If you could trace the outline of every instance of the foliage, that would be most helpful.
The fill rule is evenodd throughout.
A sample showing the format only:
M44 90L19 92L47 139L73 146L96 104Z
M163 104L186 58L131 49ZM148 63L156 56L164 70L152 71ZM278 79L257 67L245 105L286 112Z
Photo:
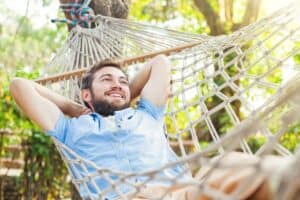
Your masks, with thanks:
M58 199L62 196L65 196L69 190L69 185L66 179L67 175L67 171L50 138L42 132L21 113L14 103L13 100L9 94L8 87L8 80L6 80L1 94L0 115L0 126L3 128L8 128L16 134L1 141L3 147L10 145L15 144L25 147L24 158L25 162L24 171L20 180L21 192L28 200L33 198L40 199L48 196L51 199ZM36 78L40 75L37 73L26 73L23 71L17 71L16 75L32 79ZM8 152L2 151L2 157L6 157L14 159L14 155L12 155Z
M284 134L280 139L281 144L292 152L296 151L298 147L299 148L300 148L299 143L300 145L300 124L298 123L299 124L295 124L288 129L287 133Z
M199 12L195 12L196 8L193 1L175 1L169 0L159 1L143 0L141 1L132 1L132 5L130 11L131 19L138 21L143 21L174 29L188 31L198 33L210 33L205 21L205 16ZM200 110L196 106L185 108L181 105L182 98L177 96L172 98L170 103L172 110L177 110L180 112L176 112L175 119L169 116L166 117L166 127L169 133L176 135L179 131L183 140L191 140L188 130L190 125L189 121L192 114ZM234 11L231 21L224 21L225 32L230 33L242 25L247 25L246 22L252 22L255 17L249 21L244 17L247 13L246 4L249 1L234 1ZM227 113L222 111L215 114L212 118L213 123L219 134L227 133L233 126L232 121ZM268 63L260 62L252 66L248 73L257 76L264 73L269 70L273 63ZM254 102L257 98L256 92L259 90L263 94L263 98L267 99L277 91L270 88L255 88L246 95ZM288 131L281 143L292 152L295 148L295 144L299 143L298 137ZM267 82L279 84L283 81L283 76L284 72L280 69L274 71L266 77ZM248 143L254 152L267 140L258 135L248 139ZM207 126L202 123L200 123L195 126L198 137L207 141L211 141L211 137L202 137L202 135L208 134ZM243 119L247 115L241 111L241 102L235 101L232 106L239 119ZM210 109L218 105L221 102L217 96L212 96L206 100L205 104ZM239 71L240 66L232 65L227 67L226 71L231 77L236 75ZM209 1L215 13L220 13L222 8L218 1ZM260 56L257 51L253 51L253 55L247 55L247 58L250 63L257 59ZM224 64L228 63L233 59L237 57L236 53L229 54L223 58ZM281 39L274 37L266 43L266 47L271 49L276 42ZM281 50L278 49L271 52L270 56L274 58L279 58L283 56ZM222 85L225 79L221 76L216 76L213 81L218 85ZM235 81L237 85L241 84L241 87L245 87L250 84L247 79ZM221 91L227 96L233 96L234 92L229 88L225 88ZM199 91L210 90L206 86L202 85ZM299 63L299 55L294 55L294 61ZM291 44L287 44L283 48L291 48ZM250 48L252 44L246 44L244 48ZM195 96L195 100L200 98ZM191 21L189 17L194 18ZM205 141L200 140L200 143ZM202 116L201 113L197 115Z
M66 28L62 26L58 26L54 29L47 27L39 29L34 29L30 18L17 16L11 19L11 27L0 23L0 84L1 88L0 93L0 128L9 128L16 134L15 137L8 137L0 141L1 147L13 144L19 144L24 143L30 146L25 153L25 158L26 162L22 179L22 193L29 199L34 198L38 199L42 198L57 199L64 197L69 196L69 186L66 180L66 169L54 148L53 144L47 136L27 119L24 116L16 106L8 90L9 81L15 76L20 76L32 79L39 77L40 71L53 55L55 51L62 43L67 35ZM168 28L195 33L211 33L205 16L198 10L193 1L177 0L132 0L129 16L131 20L155 24ZM199 106L191 106L187 108L189 115L184 111L178 112L175 118L166 117L166 126L169 132L175 135L181 130L183 139L190 139L187 127L189 126L188 119L190 117L194 120L202 116ZM232 32L238 25L242 23L243 17L246 11L245 6L247 1L235 1L234 10L235 10L232 21L226 21L223 23L226 33ZM295 125L289 128L288 133L281 138L283 145L292 151L300 141L300 125ZM223 112L218 112L213 118L214 125L217 127L218 132L224 134L230 130L233 126L228 115ZM194 125L200 139L199 143L202 148L206 147L213 138L207 137L209 129L205 123L199 123ZM248 142L252 150L255 151L266 141L259 134L249 138ZM249 73L255 75L267 70L267 66L258 64L253 67ZM207 99L206 102L209 108L213 108L220 103L219 97L214 96ZM281 82L282 71L275 71L274 76L267 77L269 82L276 83ZM175 96L170 103L176 109L182 109L181 97ZM217 0L214 0L209 2L214 12L220 13L222 7ZM234 102L233 106L238 116L242 119L244 115L240 108L239 102ZM231 65L227 70L229 74L233 76L237 73L236 66ZM212 80L218 85L224 84L224 78L220 76ZM198 88L205 94L210 89L207 85L203 85ZM236 55L230 55L224 58L224 63L229 63ZM296 54L293 58L295 63L300 64L300 54ZM255 92L247 94L249 99L256 98ZM2 157L8 156L7 152L1 150L0 155ZM241 86L249 84L248 80L241 80ZM221 91L229 95L234 95L228 88L226 91ZM0 12L5 13L6 9L0 5ZM200 98L195 95L190 101L195 101ZM43 0L44 5L48 5L50 0ZM199 80L203 79L204 75L199 72ZM266 91L266 96L271 95L273 91ZM300 47L300 43L296 43L294 47L296 49ZM255 55L249 55L248 59L255 59ZM172 120L175 120L178 125L176 128ZM16 24L21 26L16 30ZM271 55L275 57L279 55Z
M27 144L30 148L27 152L26 150L25 159L26 162L23 175L23 193L25 197L37 199L42 199L46 197L49 199L60 199L63 195L63 197L70 196L69 192L70 188L69 182L67 180L67 170L51 139L42 132L38 130L32 130L32 136L27 140Z
M196 0L192 1L178 0L133 0L131 4L130 14L129 15L131 19L148 22L156 24L160 24L168 28L196 33L206 33L213 35L227 34L244 26L254 22L257 19L260 8L261 1L257 0L229 1L205 0Z
M9 152L5 151L3 147L11 145L17 145L25 147L24 158L24 171L19 181L21 193L28 199L59 199L63 196L69 196L69 183L66 181L67 173L66 169L54 146L49 137L43 133L31 122L27 119L17 107L10 95L8 87L10 81L14 76L27 78L33 80L40 76L40 71L43 67L51 58L55 51L66 37L67 32L60 27L54 29L46 27L34 30L31 20L25 17L17 17L13 19L19 26L17 30L12 26L2 26L0 36L1 41L0 46L0 84L1 88L0 93L0 129L10 129L15 135L1 137L0 145L1 144L0 153L1 157L6 157L13 160L15 156Z
M206 25L205 20L203 16L197 9L192 1L178 0L164 0L160 1L146 0L132 0L130 9L129 18L136 21L143 21L145 22L163 26L166 28L170 28L187 32L198 33L208 33L209 29Z
M6 26L2 28L0 48L1 65L10 73L15 74L16 69L20 71L28 72L37 70L42 68L50 59L54 51L60 46L62 41L66 38L66 32L59 30L47 28L36 30L32 29L32 25L29 19L18 18L17 20L18 22L23 21L22 25L16 35L13 30Z

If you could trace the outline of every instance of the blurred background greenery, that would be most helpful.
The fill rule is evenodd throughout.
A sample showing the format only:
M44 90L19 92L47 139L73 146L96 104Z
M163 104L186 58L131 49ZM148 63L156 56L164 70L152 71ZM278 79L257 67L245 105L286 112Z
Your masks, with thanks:
M50 19L63 17L63 13L58 11L59 2L54 0L23 0L12 3L8 0L1 0L0 5L0 104L0 199L53 199L78 198L72 187L65 167L49 138L23 115L13 102L8 90L9 81L12 77L20 76L32 79L38 78L41 70L52 57L57 49L61 46L68 34L68 27L64 24L51 24ZM128 14L121 16L131 20L149 23L158 26L192 33L214 35L229 34L242 27L252 23L269 14L277 8L285 5L288 1L277 0L276 2L268 0L139 0L132 0L128 5ZM293 126L282 140L284 146L293 151L299 142L300 126ZM219 120L221 133L227 130L228 123L227 116L217 116ZM251 148L255 150L264 142L264 138L253 137L250 142ZM300 56L295 56L295 62L300 62ZM183 124L187 123L187 119L181 118ZM205 140L200 144L205 146Z

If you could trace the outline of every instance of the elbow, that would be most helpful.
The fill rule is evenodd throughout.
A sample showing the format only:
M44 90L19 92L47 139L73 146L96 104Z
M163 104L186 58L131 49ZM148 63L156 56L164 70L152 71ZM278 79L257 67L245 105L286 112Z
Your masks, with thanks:
M160 54L155 57L155 58L157 61L166 65L169 65L166 67L170 67L171 66L169 58L165 55L164 54Z
M155 67L159 67L161 72L168 76L169 75L170 77L171 71L171 66L172 66L171 62L168 57L162 54L158 55L154 58L155 62Z
M14 78L10 83L9 88L10 92L14 98L17 95L20 88L20 86L24 85L25 81L25 79L21 78Z

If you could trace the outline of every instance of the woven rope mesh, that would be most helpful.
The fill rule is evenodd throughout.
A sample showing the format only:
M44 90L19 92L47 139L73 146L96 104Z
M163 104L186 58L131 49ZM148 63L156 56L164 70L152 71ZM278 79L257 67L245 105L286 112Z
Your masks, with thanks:
M198 193L214 198L225 199L239 198L246 189L250 187L254 176L258 181L260 176L271 176L272 187L278 199L284 199L291 188L282 186L281 182L294 180L285 173L294 169L299 165L299 155L293 150L287 149L285 133L291 128L299 124L300 103L300 78L299 74L300 40L300 27L297 3L279 11L273 15L227 36L211 37L182 33L133 22L98 16L98 26L93 30L77 28L72 31L66 43L58 52L46 69L45 77L59 73L63 73L88 67L106 58L124 59L186 44L197 43L191 47L174 52L167 52L173 65L171 94L165 118L165 134L174 150L181 158L178 162L159 167L150 171L130 174L102 168L87 160L80 158L70 149L54 139L56 144L66 163L73 178L73 182L82 193L86 199L105 199L106 194L113 192L117 193L120 199L130 199L136 194L143 192L143 187L153 180L161 180L169 182L173 187L155 191L150 199L167 199L170 191L176 187L192 185L196 186ZM224 169L249 169L249 178L244 180L235 193L227 194L207 184L213 175L213 171ZM55 81L48 80L48 86L75 100L79 100L79 90L78 81L81 75L76 74L63 77ZM202 178L186 181L179 181L181 177L168 179L159 175L161 172L177 165L186 165L186 172ZM275 154L289 157L286 165L276 170L283 176L273 176L265 167L266 154ZM234 150L260 155L250 162L231 162L225 159L227 154ZM127 72L131 78L147 59L140 59L127 66ZM120 192L122 187L129 187L132 194L127 196ZM107 180L108 184L106 188L99 188L97 183L103 179ZM260 141L259 148L253 148L253 141ZM134 181L136 177L143 177L139 183ZM217 156L214 160L208 159L213 156ZM90 191L97 191L96 195ZM299 177L297 173L293 175Z

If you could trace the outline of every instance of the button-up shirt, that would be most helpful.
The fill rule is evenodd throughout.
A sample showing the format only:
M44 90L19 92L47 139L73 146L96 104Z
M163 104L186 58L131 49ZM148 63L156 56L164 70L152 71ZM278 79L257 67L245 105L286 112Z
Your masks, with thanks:
M48 132L48 134L54 137L77 153L80 157L93 162L99 167L129 173L143 172L159 168L169 163L177 160L176 154L172 151L164 134L164 130L163 126L164 120L164 107L158 107L154 105L146 99L141 99L136 109L130 107L116 112L113 116L108 117L104 117L96 113L81 116L77 118L68 118L63 115L59 118L54 130ZM173 178L184 172L184 168L181 164L161 171L157 177L168 179ZM99 177L95 181L97 186L102 191L108 188L109 184L105 178ZM118 191L124 194L133 190L133 187L128 184L119 184ZM84 168L77 166L73 166L72 171L77 171L77 173L73 173L74 177L80 174L84 176ZM116 199L118 196L116 192L109 192L105 195L105 199ZM146 184L158 184L167 185L171 183L167 181L159 180L157 181L150 181ZM96 196L98 192L91 183L88 187L89 192ZM145 181L146 177L139 176L128 181L140 182ZM84 187L80 187L80 192L83 197L88 194ZM117 176L111 175L110 179L117 179ZM182 175L182 180L190 176ZM93 169L88 168L89 173L93 172Z

